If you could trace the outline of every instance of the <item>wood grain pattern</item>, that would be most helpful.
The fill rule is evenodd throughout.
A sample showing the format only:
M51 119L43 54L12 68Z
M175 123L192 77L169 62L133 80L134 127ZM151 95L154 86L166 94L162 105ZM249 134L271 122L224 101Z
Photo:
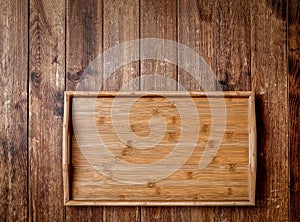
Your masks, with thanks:
M121 1L115 0L104 1L103 29L103 45L104 51L112 47L125 42L138 39L139 37L139 0L133 0ZM129 63L119 68L113 73L108 73L108 78L104 75L103 90L139 90L139 78L140 73L139 66L139 61ZM137 207L104 207L103 218L104 221L118 221L123 222L140 221L140 208L136 206ZM129 58L133 55L139 56L139 47L135 46L130 48L129 50L121 50L116 57L110 56L106 59L104 57L104 74L107 69L108 71L108 66L117 64L117 61L121 61Z
M75 0L59 1L54 0L30 1L13 1L3 0L0 4L0 48L1 66L0 95L1 99L0 112L2 119L0 145L0 220L6 221L27 220L90 221L101 220L104 214L105 220L123 220L126 215L133 220L162 221L260 221L264 220L281 221L299 221L299 173L298 110L299 34L299 1L293 0L207 1L185 0L163 1L138 1L150 7L144 9L134 1L112 1L90 0L79 1ZM60 174L53 173L60 170L59 151L61 140L52 138L61 136L62 121L53 117L50 110L55 108L58 113L62 110L62 93L64 83L70 91L76 89L80 81L90 81L86 90L97 89L102 86L102 78L94 82L89 72L83 73L88 64L102 51L104 26L102 22L104 17L110 17L109 23L115 31L106 28L111 36L105 44L113 45L125 36L135 35L136 30L125 28L133 25L121 23L120 18L126 21L132 21L132 12L136 11L149 19L149 23L141 17L135 26L149 37L164 37L168 39L177 40L196 50L218 74L222 89L255 90L258 119L258 147L259 153L258 164L257 207L218 208L212 207L149 207L139 214L126 208L115 208L114 213L103 212L101 207L67 207L64 214L61 189L54 191L63 182ZM114 81L107 80L106 85L107 89L123 86L129 77L122 76L125 71L137 76L135 69L131 71L124 68L119 69L112 77ZM175 67L163 62L160 66L145 60L149 66L143 66L145 72L158 68L163 75L166 70L173 79ZM189 74L178 68L178 78L180 83L185 83L185 87L192 89L201 89ZM111 15L103 15L103 1ZM27 161L27 153L33 163L30 169ZM129 8L124 16L122 8L122 4ZM56 63L58 68L58 87L56 84ZM67 65L65 81L61 73ZM61 42L65 37L66 45L59 43L56 48L55 42ZM290 157L287 148L289 133ZM65 1L67 5L67 15L64 14ZM31 85L31 91L27 89L27 80ZM39 67L36 72L32 73L32 67ZM43 142L39 145L32 138ZM150 81L149 88L156 86ZM64 53L64 46L67 50L67 57ZM26 64L30 58L30 68ZM164 85L160 84L163 89L168 90ZM48 99L54 96L60 99ZM290 178L290 190L287 186ZM48 164L52 159L55 164ZM32 45L29 49L28 39ZM30 28L30 39L27 37ZM287 209L290 199L290 210ZM67 24L65 28L64 22L66 18ZM287 123L288 117L290 121L289 127ZM115 12L121 15L114 16ZM30 138L31 134L37 137ZM47 185L40 182L44 180ZM241 58L246 58L247 63Z
M287 132L288 125L286 115L281 114L287 112L287 86L286 47L285 49L286 40L285 1L279 1L273 2L252 0L250 4L251 34L251 87L256 93L256 105L258 129L258 164L257 187L257 206L253 208L236 208L216 209L216 221L256 221L268 218L273 221L288 221L288 203L289 199L288 190L288 149L286 148L288 143ZM250 87L249 82L245 86L243 83L233 86L229 84L233 77L229 77L225 82L225 90L237 87L241 89Z
M122 2L115 0L104 1L104 30L103 43L104 51L106 51L114 46L130 41L139 39L139 0L130 0ZM135 61L117 68L115 72L111 73L107 73L108 75L104 77L103 90L139 90L139 61ZM104 58L104 73L108 72L109 67L118 65L119 63L135 56L139 59L139 45L138 43L128 49L123 48L114 56L108 56Z
M102 86L102 75L95 78L89 73L84 71L91 62L102 52L103 44L103 8L102 1L94 0L87 0L83 1L77 0L67 0L67 28L66 47L67 51L66 56L66 90L73 90L79 89L84 90L99 90ZM82 220L87 221L102 220L103 211L103 207L66 207L66 221Z
M27 105L28 101L27 84L28 78L27 74L28 64L28 1L14 1L6 0L0 2L0 59L0 71L1 75L0 82L0 114L1 118L0 131L0 221L28 221L28 187L27 183L28 177L28 164L27 157L28 153L27 140L27 113L28 109Z
M140 11L140 38L155 38L167 40L176 41L176 7L177 9L176 1L170 0L160 1L150 0L141 0ZM146 78L141 78L141 90L176 90L177 71L176 64L169 63L170 58L165 58L168 60L161 61L154 59L146 59L141 61L141 76ZM157 58L161 55L167 55L173 58L177 58L177 53L176 48L168 48L163 42L162 45L157 45L156 49L150 49L141 43L141 58L145 58L148 50L157 50ZM151 79L147 79L147 75L152 75Z
M105 209L103 215L103 221L109 222L112 221L140 221L141 216L140 215L140 207L135 206L129 207L122 207L118 206L120 207L105 207Z
M215 22L214 26L215 30L214 35L214 40L216 56L216 73L221 90L227 91L230 90L251 90L250 56L251 23L250 12L250 2L241 0L236 1L232 0L233 1L217 1L215 6L214 21Z
M76 206L78 207L67 207L66 217L66 221L73 221L88 222L95 221L99 222L103 221L103 214L102 207L91 207L93 206L86 207L82 207Z
M29 85L29 157L30 165L29 172L30 210L29 215L31 221L62 221L64 218L64 211L62 193L63 188L62 179L62 133L61 128L63 121L63 93L65 89L65 2L57 0L46 0L42 1L30 0L30 61L29 74L30 78Z
M89 71L84 72L90 63L102 52L103 42L103 32L102 28L103 24L102 5L102 1L92 0L81 1L79 0L67 0L67 21L66 44L66 48L67 52L66 57L66 71L67 69L66 78L66 86L67 90L74 90L78 89L85 90L99 90L102 86L102 77L101 75L95 78L93 76Z
M215 2L209 1L181 0L178 3L178 42L188 47L203 58L214 73L215 71L214 27L214 22L213 24L215 9ZM178 67L178 83L187 90L204 90L211 91L215 90L215 76L207 74L199 73L203 75L197 76L198 80L181 67ZM179 65L188 64L191 66L195 65L194 74L198 74L197 71L203 69L202 64L197 61L199 59L187 54L183 54L180 50L178 55ZM200 85L200 81L205 84L205 89L203 85Z
M288 221L289 207L289 178L288 155L288 116L283 114L288 112L287 85L287 66L286 37L286 1L251 1L251 22L252 26L251 49L251 62L252 88L256 93L256 102L257 120L258 126L257 130L258 134L258 162L257 189L257 207L252 209L246 209L235 215L246 220L259 220L259 218L268 218L273 221Z
M116 97L116 93L104 92L73 92L67 93L66 97L74 95L71 101L73 109L64 114L72 113L72 119L65 123L65 141L72 137L70 147L64 147L65 152L71 151L72 155L71 160L64 159L65 164L70 162L72 171L69 175L69 181L70 187L65 192L70 190L70 201L66 204L105 205L125 204L150 205L215 205L224 204L245 205L254 204L255 180L255 126L254 101L253 95L246 92L239 93L231 92L224 95L227 113L225 135L220 146L220 149L212 161L207 167L199 171L199 159L206 158L208 154L205 145L215 143L210 137L212 125L212 121L219 126L222 122L219 114L224 112L221 104L222 94L191 92L192 99L191 104L197 107L196 115L202 123L195 122L195 117L188 102L188 97L183 93L169 92L157 94L165 97L157 97L155 92L124 92ZM148 123L150 118L154 118L158 113L167 125L166 132L161 126L152 130L153 125ZM171 174L164 170L158 171L154 169L157 165L150 168L150 164L158 161L172 169L175 163L176 170ZM112 155L123 161L116 171L109 166ZM99 142L96 135L100 136L103 143L109 151L108 157L104 150L97 148ZM141 172L127 163L138 164L149 164ZM136 140L129 135L132 131L141 138L147 136L147 140L143 144L141 139ZM154 134L162 130L163 139L158 144ZM195 132L194 126L199 126L199 139L195 138L189 131ZM189 145L194 139L196 143L191 156L188 154ZM122 117L129 112L129 123L131 130L127 130L124 121L128 121L128 117ZM69 124L73 125L75 135L69 135ZM135 102L128 111L124 105L131 101ZM176 145L181 141L191 141L180 148ZM119 172L131 172L118 180ZM95 128L91 126L90 118L94 118L96 116ZM145 181L140 184L131 181L139 180L146 176ZM218 116L215 120L211 110L217 110ZM151 142L150 138L156 143L145 150ZM152 176L160 178L151 183ZM176 164L182 162L183 165L177 169ZM117 111L116 116L113 115L113 110ZM147 127L151 127L151 135ZM63 171L68 174L68 169ZM71 108L68 102L67 107Z
M290 162L290 221L300 221L300 216L299 212L300 206L300 166L299 162L300 150L300 115L299 117L300 109L300 37L300 2L295 0L289 0L288 3L288 62L289 68L288 72L289 84L289 117L290 127L289 132L290 140L290 154L289 158Z

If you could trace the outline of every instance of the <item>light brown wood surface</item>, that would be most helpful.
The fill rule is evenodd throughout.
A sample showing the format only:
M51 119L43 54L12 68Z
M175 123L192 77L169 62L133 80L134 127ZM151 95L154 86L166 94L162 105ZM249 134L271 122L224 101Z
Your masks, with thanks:
M222 92L210 93L192 92L188 94L181 92L123 92L116 93L108 92L66 92L65 102L64 159L64 172L65 204L70 205L237 205L253 205L255 201L256 147L256 136L254 102L254 95L248 92L226 92L223 98ZM214 123L222 129L221 123L226 124L220 138L221 143L218 151L210 158L213 147L218 138L211 138ZM127 163L120 166L125 170L125 180L118 176L118 172L113 171L114 162L104 162L101 158L109 159L110 157L101 155L107 150L114 161L123 161ZM154 129L150 119L156 117L165 122L166 128L157 122L158 127ZM154 172L151 167L158 167L150 164L170 158L170 161L161 162L163 167ZM158 141L150 140L155 130L163 135ZM139 164L146 165L141 174L133 168ZM200 161L209 160L203 169L199 168ZM105 148L98 147L99 142L96 136L100 136ZM135 101L128 111L125 105L131 101ZM191 95L192 103L196 109L190 107L188 101ZM166 170L174 166L178 167L170 173ZM133 141L131 133L135 134L139 139ZM183 150L177 147L183 141ZM223 123L221 114L226 112ZM219 104L224 100L224 108ZM195 147L191 144L196 138ZM155 178L155 174L163 175ZM146 180L138 180L144 176ZM217 109L217 115L213 112Z

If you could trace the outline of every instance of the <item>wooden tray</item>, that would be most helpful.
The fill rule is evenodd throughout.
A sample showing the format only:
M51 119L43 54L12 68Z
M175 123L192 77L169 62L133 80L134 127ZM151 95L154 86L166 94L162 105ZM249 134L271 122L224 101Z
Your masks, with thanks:
M66 205L197 205L201 206L218 205L255 205L256 156L256 132L254 98L253 92L148 92L143 91L131 92L70 92L65 92L63 157L64 197Z

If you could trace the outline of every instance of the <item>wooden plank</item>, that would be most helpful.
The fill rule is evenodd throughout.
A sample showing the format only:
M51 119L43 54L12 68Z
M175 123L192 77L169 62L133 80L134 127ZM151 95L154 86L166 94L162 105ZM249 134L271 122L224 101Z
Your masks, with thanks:
M206 1L184 0L178 0L178 42L188 47L201 56L211 68L214 73L215 71L215 60L214 37L214 28L213 19L215 7L214 1L204 0ZM197 75L197 81L190 73L179 67L178 70L178 83L187 90L215 90L214 76L206 75L201 76ZM190 218L191 221L214 221L214 208L210 207L201 208L197 207L190 207L190 209L186 209L184 216ZM191 65L198 64L198 60L188 55L178 54L179 64L191 63ZM195 71L203 69L203 64L199 64ZM199 80L203 81L205 88L199 82ZM181 220L185 222L185 219Z
M27 74L28 64L27 56L28 52L28 1L11 1L7 0L0 3L0 31L0 71L1 75L0 82L0 114L1 118L0 131L0 194L1 198L0 203L0 221L28 221L28 188L27 184L28 176L27 170L28 164L27 157L28 153L27 140L27 109L28 97L27 84L28 78Z
M103 24L102 8L102 1L94 0L81 1L79 0L67 0L67 32L66 47L67 51L66 58L66 67L67 73L66 86L67 90L75 90L80 88L82 90L97 90L102 87L102 76L99 78L93 78L86 84L81 84L83 80L88 79L88 72L84 73L84 71L93 60L102 52L103 40L102 28ZM66 221L75 221L79 220L88 221L102 221L103 209L102 207L66 207Z
M300 221L300 216L299 212L300 206L300 158L299 160L300 152L300 115L299 117L300 109L300 48L300 38L299 40L300 32L300 2L296 0L289 0L288 3L288 60L289 68L288 72L289 84L289 117L290 127L289 131L290 150L290 221Z
M168 0L164 1L146 0L140 0L140 38L156 38L177 41L177 1ZM176 66L165 61L153 60L143 60L141 63L141 76L146 75L152 75L152 79L141 79L140 86L140 90L177 90L177 83L172 82L172 79L177 81L178 75ZM189 209L178 207L141 207L141 221L165 221L181 217L178 215L184 215ZM159 45L157 51L157 58L161 54L165 53L170 55L172 57L176 55L177 57L177 52L173 49L169 49L163 45ZM141 45L141 58L143 57L142 53L146 53L149 48L145 46Z
M251 29L251 84L258 98L256 99L257 107L258 123L264 123L258 127L258 135L267 135L264 137L258 137L258 169L260 169L258 176L258 183L257 187L260 187L257 194L257 207L253 208L234 209L230 208L225 209L217 209L217 216L218 220L238 221L240 220L247 221L260 220L267 217L277 221L288 221L288 149L284 149L287 145L287 136L286 132L287 124L287 119L280 114L287 112L286 50L285 48L286 40L285 1L279 1L271 3L267 1L250 1L250 7ZM227 78L225 75L225 83L223 89L249 89L249 81L243 81L248 84L231 85L232 77ZM275 161L280 157L284 157L282 161Z
M103 39L102 32L102 2L95 0L79 1L81 0L67 0L67 33L66 46L67 52L66 61L67 73L66 86L67 90L99 90L102 85L102 77L100 74L98 78L94 78L88 70L84 71L88 66L102 51L102 43ZM85 81L88 81L84 84L80 84Z
M286 0L270 2L268 1L251 1L250 13L251 17L251 65L252 87L256 94L257 127L258 137L258 164L257 187L259 188L256 195L257 199L257 207L240 211L234 215L237 220L243 218L244 221L261 220L267 218L273 221L289 221L289 211L289 199L288 134L288 116L284 113L288 113L287 84L286 20Z
M250 1L245 1L241 0L235 1L234 0L228 1L220 0L216 2L214 15L215 29L214 37L216 57L216 74L218 78L220 90L251 90L250 58L251 23L250 16Z
M205 68L204 65L209 66L214 73L215 69L214 28L213 19L215 7L215 3L207 0L206 1L184 0L179 0L178 7L178 42L190 48L194 52L204 59L207 64L199 63L199 58L196 57L187 53L183 54L180 49L178 57L180 66L185 66L183 67L179 67L178 74L178 82L187 90L202 90L213 91L215 88L215 77L210 74L199 73L197 70L201 70ZM184 69L187 63L190 66L195 66L194 73L190 73ZM204 87L201 83L206 85ZM202 76L195 76L200 75Z
M102 221L103 215L102 208L89 206L90 207L85 207L77 206L77 207L70 208L72 207L67 207L68 210L66 214L66 221L70 221L74 220L82 222L98 221Z
M250 57L251 24L250 11L250 1L237 0L239 1L232 0L228 1L220 0L215 3L215 10L213 15L214 21L214 34L215 64L216 62L215 72L217 76L218 83L216 86L216 90L251 90ZM225 207L227 208L215 208L215 219L218 221L232 221L239 209Z
M140 221L140 207L134 206L130 207L130 205L127 205L127 207L117 207L117 204L116 207L105 207L104 210L105 208L103 215L103 221L108 221L106 222L113 221Z
M255 124L254 103L254 96L248 92L230 92L224 95L227 110L225 136L221 142L220 149L212 161L208 166L199 171L199 160L205 158L208 154L205 147L206 141L210 141L212 118L211 110L218 109L218 117L212 121L219 126L223 123L219 113L226 109L219 104L223 99L223 95L219 93L211 93L191 92L192 98L191 104L196 107L197 111L190 107L186 93L170 92L123 92L120 98L116 98L117 92L101 92L102 97L96 92L85 92L71 92L65 95L76 96L71 99L72 109L65 113L65 117L72 111L72 118L63 125L72 125L74 129L74 135L68 135L71 131L65 126L67 138L73 138L69 147L65 147L64 151L71 150L72 156L71 160L64 160L71 163L70 187L71 197L67 205L132 205L136 204L141 205L232 205L253 204L255 181L255 125L251 125L250 119ZM166 135L159 139L153 133L163 130L159 135L165 134L165 130L160 123L155 125L157 130L151 129L151 136L148 129L149 119L158 114L165 120L167 132L172 132L172 137ZM198 141L189 131L198 131L192 127L200 126L201 130ZM128 135L130 131L142 137L148 136L145 142ZM146 164L142 172L127 163L138 164ZM158 164L158 160L165 170L156 170L160 165L149 166L154 162ZM183 141L190 141L180 150L177 145ZM105 146L104 150L99 147L98 134ZM94 128L90 119L97 116ZM128 118L131 130L126 128ZM115 162L115 157L125 162ZM187 151L188 147L192 147L191 154ZM116 117L111 111L117 110ZM195 148L190 144L195 140ZM197 119L201 120L201 124L195 121ZM179 121L174 121L174 117L178 118ZM158 143L148 147L153 142ZM135 102L132 106L129 101ZM129 118L124 114L129 113ZM178 131L178 137L174 134ZM231 96L241 94L237 97ZM129 110L125 109L129 105ZM148 139L154 137L152 141ZM113 164L110 169L109 164ZM174 170L169 172L169 168Z
M108 1L104 1L103 10L104 13L103 18L103 47L105 52L112 47L125 42L139 39L139 1L137 0L120 1L116 0L110 0ZM106 90L138 90L139 88L139 68L139 62L136 61L120 67L113 73L106 73L110 76L104 76L103 89ZM140 208L136 206L131 207L104 207L103 217L103 221L118 221L122 222L129 221L140 221ZM118 66L119 62L131 58L131 56L136 55L139 59L139 49L138 44L127 50L118 50L117 56L108 56L108 58L104 58L104 72L107 71L110 65Z
M104 1L104 27L103 46L105 52L111 48L120 44L123 44L128 41L137 40L137 43L131 47L127 49L121 47L117 49L118 51L117 55L112 56L108 55L108 57L104 59L104 71L108 72L110 66L118 66L120 62L129 60L135 56L139 59L139 46L138 42L139 36L139 1L137 0L120 1L114 0ZM131 62L129 63L116 68L118 69L112 73L107 73L108 75L104 77L103 90L139 90L139 61Z
M30 62L29 73L30 77L29 86L29 159L30 163L29 172L30 176L29 181L30 207L29 217L31 221L63 221L64 217L64 211L62 194L63 190L62 183L62 154L61 150L62 144L62 132L61 128L63 121L63 94L65 86L65 2L57 0L42 0L44 1L30 0L30 53L29 58Z
M141 58L143 59L141 62L141 90L176 90L177 70L176 65L169 62L172 58L177 58L177 53L176 48L170 48L167 44L161 42L154 48L149 49L148 45L141 44ZM168 0L164 1L146 0L142 0L140 7L141 18L140 19L140 34L141 39L146 38L153 38L176 41L177 31L176 22L176 13L177 9L176 1ZM150 50L154 51L158 58L162 55L167 55L171 57L163 61L159 61L154 59L147 59L147 52ZM147 75L151 75L151 79L147 78Z

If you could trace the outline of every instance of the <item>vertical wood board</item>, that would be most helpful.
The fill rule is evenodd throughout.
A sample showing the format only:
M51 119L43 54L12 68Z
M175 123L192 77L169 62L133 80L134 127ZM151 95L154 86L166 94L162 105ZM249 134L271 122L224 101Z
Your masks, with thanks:
M29 47L30 51L29 60L29 128L29 195L30 201L29 216L31 221L63 221L64 217L62 167L62 134L61 127L63 123L63 102L65 86L65 1L53 0L42 0L44 1L30 0L30 38Z
M15 1L5 0L0 3L0 63L0 114L1 118L0 131L0 221L28 221L28 186L27 182L28 178L28 163L27 159L28 153L27 139L28 133L27 123L28 119L28 93L27 89L28 77L27 75L28 65L28 1Z

